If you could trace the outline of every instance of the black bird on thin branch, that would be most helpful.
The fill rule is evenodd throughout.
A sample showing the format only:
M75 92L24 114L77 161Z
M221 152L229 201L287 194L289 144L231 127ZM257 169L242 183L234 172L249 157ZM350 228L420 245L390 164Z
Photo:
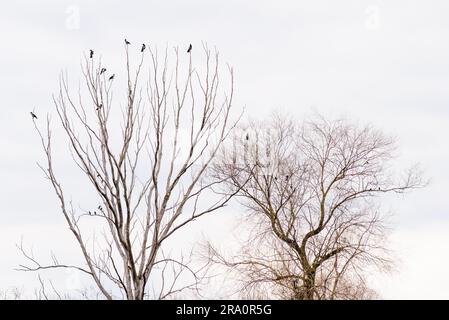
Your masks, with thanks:
M190 53L192 49L192 44L190 44L188 48L187 53Z
M92 59L94 54L94 52L91 48L90 50L90 59Z
M295 293L298 291L298 281L299 280L295 279L293 281L293 289Z
M114 74L110 76L109 79L110 81L114 79L115 75L116 74Z
M103 104L101 104L97 106L96 110L99 111L103 106Z
M249 138L249 134L247 133L245 138L248 142Z
M131 43L126 39L125 38L125 43L126 45L130 45Z
M146 46L143 42L141 50L142 53L146 48Z
M38 119L38 117L32 112L30 112L31 115L33 120L36 119Z
M102 68L100 72L100 75L104 73L104 71L105 73L107 69L106 68Z

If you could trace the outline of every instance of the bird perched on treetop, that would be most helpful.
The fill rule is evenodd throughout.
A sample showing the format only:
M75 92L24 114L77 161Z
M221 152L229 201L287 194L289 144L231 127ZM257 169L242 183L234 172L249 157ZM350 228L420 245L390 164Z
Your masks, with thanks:
M249 134L247 133L245 138L248 142L249 138Z
M100 75L104 73L104 71L105 73L107 69L106 68L102 68L100 72Z
M190 53L192 49L192 44L190 44L188 48L187 53Z
M110 76L109 79L109 80L113 80L115 76L115 74L114 74Z
M146 48L146 46L143 42L141 50L142 53Z
M126 45L130 45L131 43L126 39L125 38L125 43Z
M94 54L94 52L91 48L90 50L90 59L92 59Z
M30 112L31 115L33 120L36 119L38 119L36 115L32 112Z
M97 111L101 109L103 106L103 104L99 104L101 105L98 105L96 109Z

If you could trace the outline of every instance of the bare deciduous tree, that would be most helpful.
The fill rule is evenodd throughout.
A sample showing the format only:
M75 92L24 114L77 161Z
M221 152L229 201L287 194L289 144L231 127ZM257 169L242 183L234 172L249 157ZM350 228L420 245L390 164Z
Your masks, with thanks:
M83 64L84 83L78 94L72 95L67 75L61 74L59 93L53 97L57 115L75 162L86 179L84 187L92 186L98 200L98 206L82 212L73 206L55 169L53 158L51 125L48 117L45 131L40 130L38 120L33 119L46 156L46 163L41 167L57 195L63 216L80 249L84 265L63 265L55 257L50 265L43 265L20 246L29 263L21 266L21 270L30 271L60 268L74 268L89 276L106 299L123 298L129 299L166 298L185 289L196 290L204 266L193 267L190 263L190 254L184 255L171 254L167 248L168 241L180 230L198 218L224 206L232 195L221 196L210 190L218 182L205 180L205 174L222 143L235 125L230 116L233 94L233 71L229 66L224 76L230 87L222 90L220 57L203 45L204 64L195 69L192 54L180 53L176 47L171 55L166 49L161 57L155 48L141 51L136 68L132 69L129 51L133 47L126 45L126 68L122 78L117 71L115 78L109 75L101 61L88 56ZM123 107L113 101L114 83L124 78L126 102ZM184 274L188 277L180 281Z
M392 262L384 242L386 234L386 220L376 200L383 195L391 193L402 193L421 185L419 170L413 169L407 171L404 177L396 179L389 165L393 157L394 141L371 127L359 127L343 120L328 121L319 116L303 123L298 123L281 116L275 116L272 121L251 123L249 127L235 136L233 146L225 148L214 167L214 177L225 182L229 194L235 193L247 210L250 228L249 237L241 252L232 258L227 257L210 245L208 253L213 261L237 271L237 276L243 284L242 289L246 296L258 298L309 299L362 299L375 297L375 293L368 288L365 275L372 267L389 268Z

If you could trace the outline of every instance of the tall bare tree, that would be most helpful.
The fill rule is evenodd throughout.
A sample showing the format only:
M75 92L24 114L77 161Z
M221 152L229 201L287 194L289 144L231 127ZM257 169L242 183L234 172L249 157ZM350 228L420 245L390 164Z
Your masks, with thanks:
M282 116L275 116L272 120L264 122L254 122L234 137L233 145L225 148L214 167L214 177L225 182L228 195L237 192L238 198L247 209L250 229L249 236L240 253L230 258L211 246L209 253L213 261L237 271L237 276L243 284L242 290L251 297L294 299L360 299L374 297L375 293L368 288L365 275L374 267L389 268L392 261L384 241L386 233L386 217L380 210L378 199L382 196L391 193L403 193L422 184L418 169L409 169L403 177L397 179L389 166L393 157L394 141L370 126L360 127L343 120L329 121L319 115L301 124Z
M74 268L90 277L105 299L119 298L134 299L155 298L162 299L186 289L196 289L202 275L202 267L194 268L189 262L189 256L170 254L167 245L176 234L195 220L224 206L232 195L223 196L213 193L212 186L218 182L205 180L205 175L220 146L236 123L230 119L233 94L233 69L227 66L223 76L227 87L222 89L222 75L218 52L211 52L205 44L198 52L201 63L197 68L192 61L196 50L186 53L175 48L172 52L166 49L161 55L155 48L137 48L138 56L136 67L132 67L130 52L134 48L126 43L125 73L111 73L112 66L105 66L93 55L86 57L82 65L84 80L78 94L72 95L66 73L61 75L59 93L53 97L57 115L75 162L85 177L85 187L93 187L99 206L82 212L73 206L55 169L53 158L51 125L48 117L45 130L41 130L37 119L33 119L46 157L46 163L41 166L59 200L62 214L79 247L84 263L80 265L65 265L54 258L51 264L43 265L20 245L29 262L20 269L27 271L61 268ZM122 94L126 100L119 103L113 100L113 92ZM117 92L116 82L126 85ZM95 229L93 238L90 227ZM188 277L180 280L184 274Z

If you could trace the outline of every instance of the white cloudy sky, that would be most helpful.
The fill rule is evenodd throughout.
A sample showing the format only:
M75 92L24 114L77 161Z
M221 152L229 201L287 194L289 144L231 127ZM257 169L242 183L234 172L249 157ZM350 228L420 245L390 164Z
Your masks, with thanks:
M13 270L23 260L15 248L22 236L27 244L33 246L37 255L47 259L50 248L68 259L76 259L70 236L58 212L57 202L35 163L43 158L29 116L29 111L34 108L39 116L52 111L51 94L56 91L58 73L64 68L74 77L78 77L80 58L91 48L112 60L122 55L124 36L134 43L148 42L159 46L172 45L186 46L191 42L195 47L206 41L220 50L222 58L234 66L236 79L236 107L246 106L247 114L268 115L275 107L300 115L316 109L326 115L347 117L356 121L371 123L398 138L400 163L403 167L418 161L432 183L426 188L389 202L390 209L396 214L391 240L400 262L395 273L387 276L372 275L372 285L379 290L384 298L449 298L449 280L446 276L449 260L449 208L447 195L449 188L449 172L446 168L449 159L449 2L442 0L342 1L263 1L162 0L136 1L26 1L2 2L0 9L0 89L1 98L0 119L0 176L2 180L0 187L0 288L25 287L35 283L36 275L19 273ZM70 283L71 274L62 274L59 279Z

